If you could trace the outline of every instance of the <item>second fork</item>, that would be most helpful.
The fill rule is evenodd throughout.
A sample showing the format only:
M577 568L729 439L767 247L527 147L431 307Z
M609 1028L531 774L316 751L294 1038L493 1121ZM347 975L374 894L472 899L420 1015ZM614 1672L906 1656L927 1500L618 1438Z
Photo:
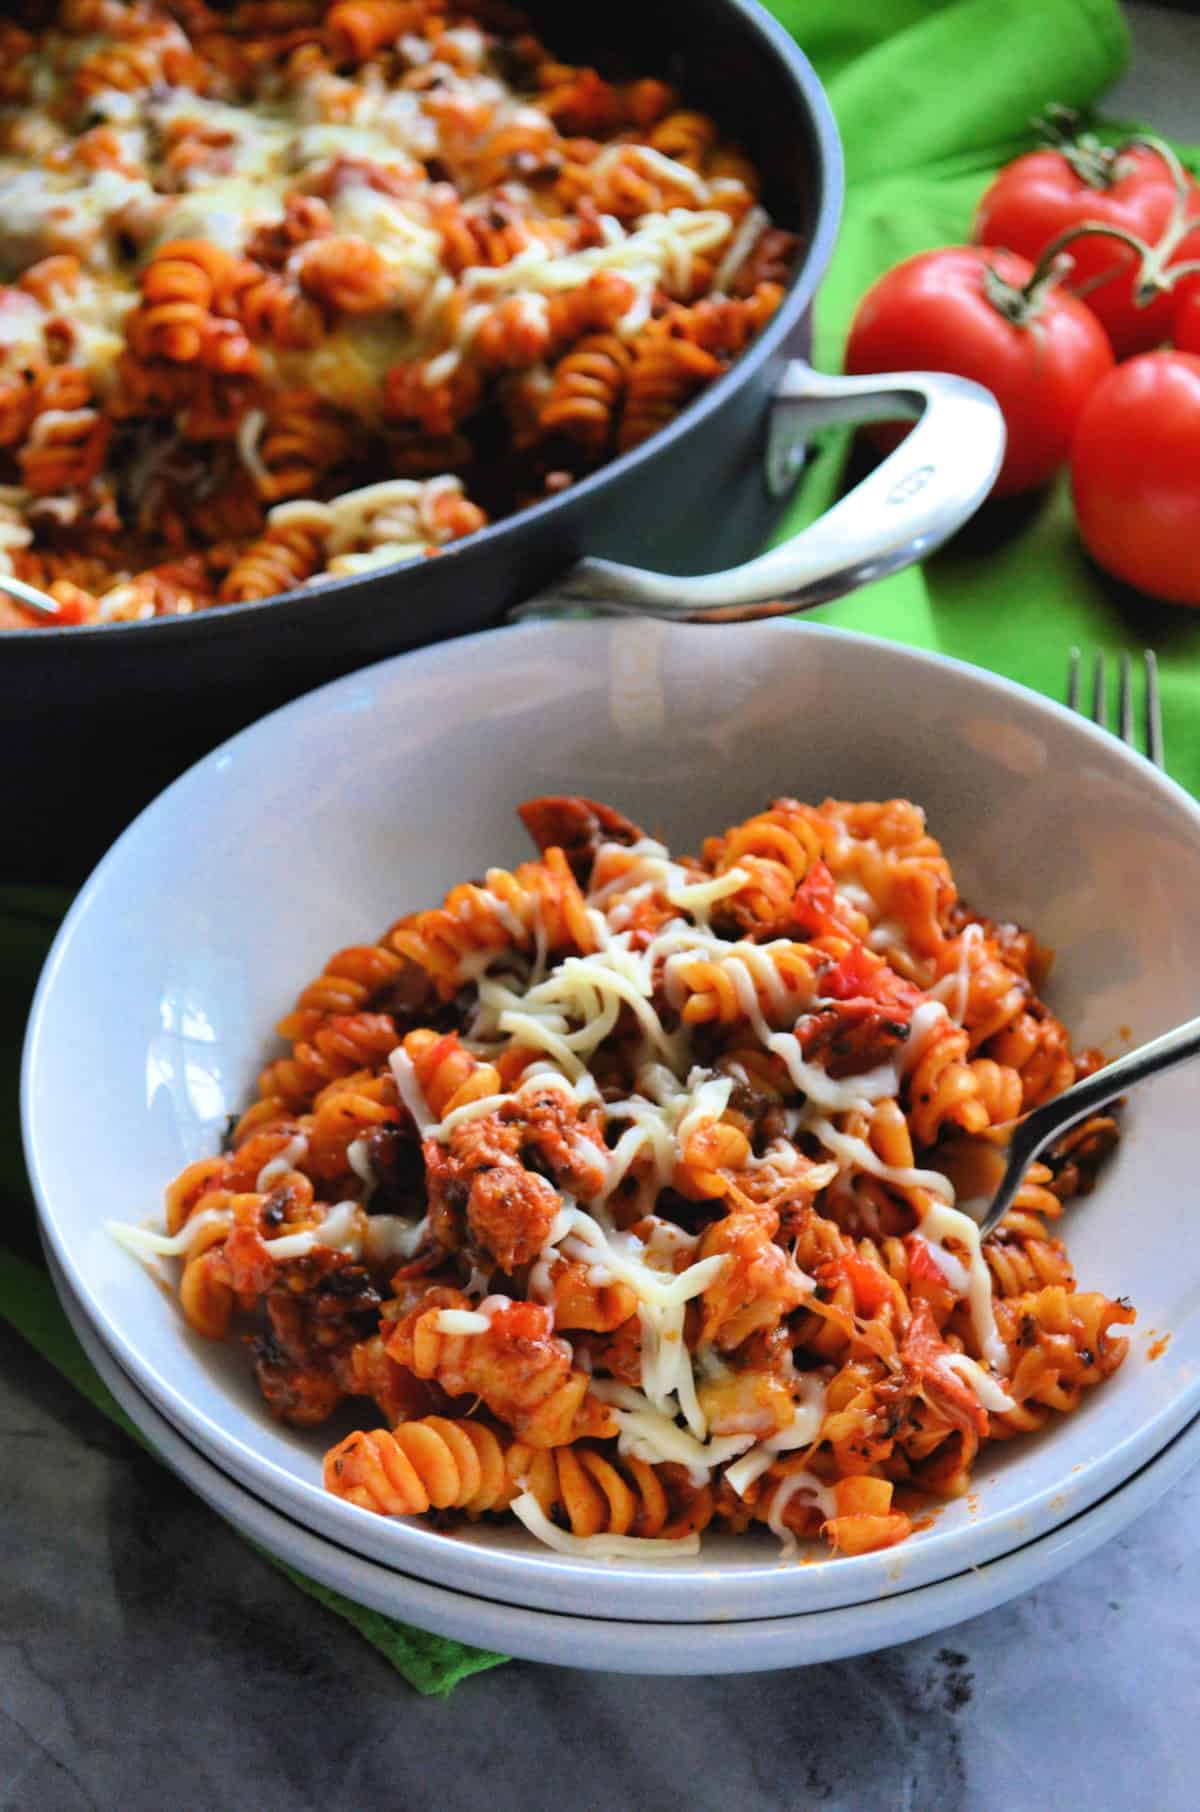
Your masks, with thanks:
M1070 649L1066 703L1071 708L1090 716L1100 728L1109 728L1105 652L1097 650L1094 659L1090 713L1080 705L1081 652L1077 646ZM1160 769L1165 769L1161 706L1156 653L1147 648L1143 653L1145 672L1145 752L1148 759ZM1116 734L1130 747L1137 748L1131 658L1128 651L1122 651L1119 660L1117 719Z

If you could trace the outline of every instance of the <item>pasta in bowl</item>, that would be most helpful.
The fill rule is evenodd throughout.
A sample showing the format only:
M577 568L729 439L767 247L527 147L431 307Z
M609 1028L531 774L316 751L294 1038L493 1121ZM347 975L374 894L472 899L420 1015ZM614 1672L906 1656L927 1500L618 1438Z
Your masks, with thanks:
M199 765L134 825L89 884L51 959L32 1022L25 1083L26 1142L46 1236L105 1344L190 1440L285 1514L382 1563L504 1601L654 1621L783 1615L907 1591L1012 1550L1089 1505L1147 1460L1196 1412L1194 1290L1177 1258L1175 1207L1191 1165L1186 1078L1166 1076L1139 1093L1118 1146L1105 1126L1031 1182L1014 1221L979 1254L938 1178L937 1153L949 1130L1061 1087L1080 1062L1177 1021L1198 959L1187 901L1200 876L1196 806L1121 746L1033 695L953 663L807 625L708 629L592 623L530 626L397 659L300 700ZM613 815L561 805L530 814L543 855L505 826L557 781L564 797L614 801ZM184 1291L196 1323L105 1230L110 1221L140 1226L132 1242ZM122 1015L81 1011L100 972ZM308 974L280 1048L265 1035ZM846 800L921 800L885 811ZM173 1176L169 1225L155 1210Z
M401 920L377 943L340 949L278 1027L292 1051L268 1067L224 1154L191 1164L168 1189L166 1235L113 1227L134 1252L182 1255L180 1302L193 1329L219 1339L252 1310L255 1377L273 1414L303 1427L323 1423L346 1396L371 1399L389 1426L344 1437L324 1460L327 1489L380 1514L513 1514L550 1547L597 1556L690 1553L712 1520L736 1531L763 1522L785 1540L820 1533L843 1554L891 1547L913 1531L895 1496L965 1494L984 1442L1034 1432L1121 1364L1130 1305L1079 1289L1053 1224L1116 1141L1115 1121L1101 1115L1071 1132L1049 1165L1034 1165L1011 1213L984 1246L939 1163L940 1137L1008 1121L1068 1086L1099 1054L1073 1055L1066 1031L1036 993L1048 958L1028 933L984 919L960 902L947 860L912 802L805 805L785 797L680 861L612 808L578 797L546 797L520 808L542 857L453 888L442 905Z

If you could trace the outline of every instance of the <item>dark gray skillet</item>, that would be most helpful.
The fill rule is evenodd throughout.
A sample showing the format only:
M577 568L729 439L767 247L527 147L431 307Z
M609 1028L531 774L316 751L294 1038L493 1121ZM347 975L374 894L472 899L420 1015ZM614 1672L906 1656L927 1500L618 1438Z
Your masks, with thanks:
M534 594L600 596L661 614L743 615L786 596L789 609L820 602L920 556L950 533L986 494L999 461L1003 427L986 393L956 380L902 377L884 382L820 378L801 362L811 347L811 300L832 252L843 198L838 134L821 85L790 37L752 0L608 0L604 7L563 7L531 2L527 8L553 48L566 58L605 66L616 49L628 71L669 74L691 103L712 112L746 146L765 177L764 201L778 222L801 232L805 249L778 314L744 357L661 433L566 491L453 546L441 555L268 601L213 609L192 617L88 629L0 632L0 701L5 737L0 879L78 881L135 813L182 769L247 723L313 686L389 654L494 625ZM785 549L732 573L770 535L812 429L829 421L921 413L921 427L849 498ZM689 588L658 575L708 575Z

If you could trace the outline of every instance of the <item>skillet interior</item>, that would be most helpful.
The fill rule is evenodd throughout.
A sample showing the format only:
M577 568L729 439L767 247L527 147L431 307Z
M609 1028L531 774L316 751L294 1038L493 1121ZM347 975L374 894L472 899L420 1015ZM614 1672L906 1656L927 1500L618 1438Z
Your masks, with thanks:
M836 133L815 77L781 29L751 0L612 0L602 13L535 3L526 9L555 52L612 71L664 75L743 143L764 175L764 200L777 222L801 233L805 249L779 313L750 351L660 434L561 495L504 520L431 559L262 602L213 609L188 618L87 629L0 632L0 707L7 730L8 802L0 830L0 879L79 881L127 821L182 769L236 730L316 684L394 652L485 627L585 552L690 573L735 564L760 548L778 512L761 478L767 397L784 358L808 351L811 296L830 253L840 202L840 161Z

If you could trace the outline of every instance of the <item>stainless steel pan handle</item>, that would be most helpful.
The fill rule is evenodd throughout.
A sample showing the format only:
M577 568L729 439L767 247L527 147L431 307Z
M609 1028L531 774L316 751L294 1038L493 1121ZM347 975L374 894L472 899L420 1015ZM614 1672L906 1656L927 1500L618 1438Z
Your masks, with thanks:
M814 430L834 423L917 418L917 426L887 458L821 518L778 547L736 568L699 576L675 576L596 558L583 559L560 579L512 610L511 620L576 610L583 601L602 614L638 614L682 621L745 621L811 608L918 560L942 543L986 498L1002 461L1006 434L1000 409L987 389L960 377L938 373L904 373L862 377L829 376L797 360L787 365L773 399L767 451L767 484L775 495L787 488L801 467L803 443Z

